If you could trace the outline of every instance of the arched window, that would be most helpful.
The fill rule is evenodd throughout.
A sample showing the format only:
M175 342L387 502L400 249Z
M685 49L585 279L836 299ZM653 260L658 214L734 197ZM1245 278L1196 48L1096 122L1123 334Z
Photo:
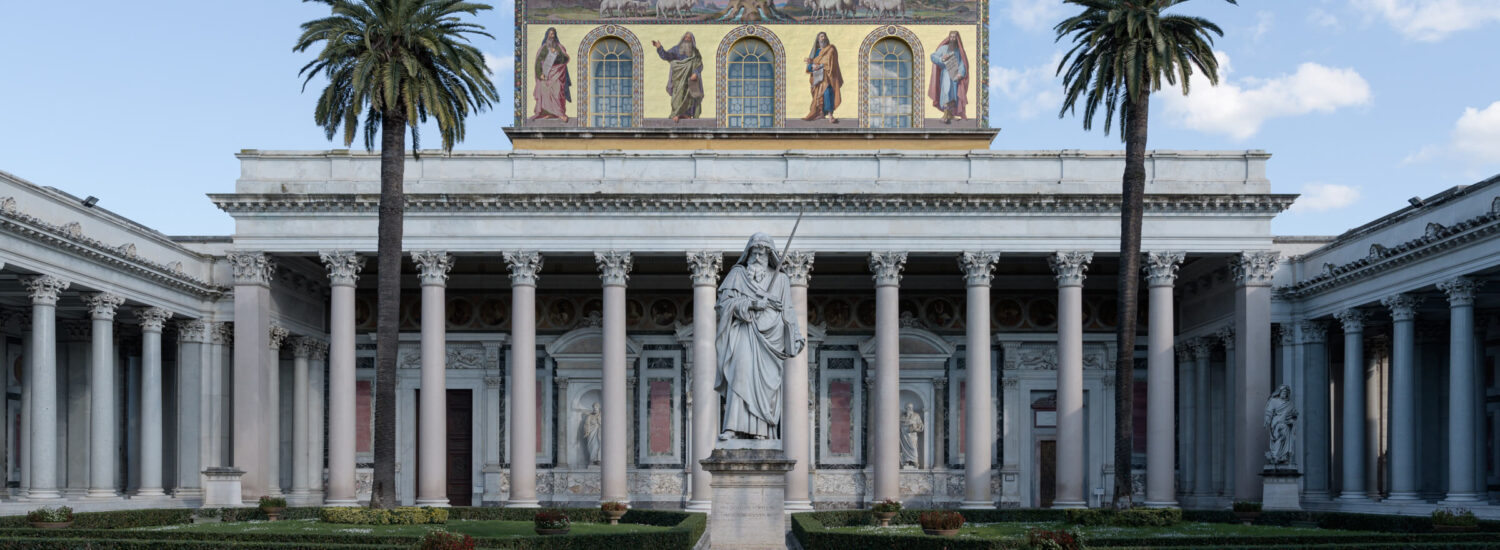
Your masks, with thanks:
M771 48L763 41L753 38L746 38L735 43L730 52L727 61L726 126L730 128L770 128L775 126L776 81L775 57Z
M869 74L868 103L868 126L875 128L912 128L915 109L913 89L913 53L905 42L896 38L886 38L876 42L869 54L868 67Z
M590 116L589 125L597 127L628 127L636 125L633 115L634 89L634 58L630 48L624 41L614 37L608 37L595 42L590 54Z

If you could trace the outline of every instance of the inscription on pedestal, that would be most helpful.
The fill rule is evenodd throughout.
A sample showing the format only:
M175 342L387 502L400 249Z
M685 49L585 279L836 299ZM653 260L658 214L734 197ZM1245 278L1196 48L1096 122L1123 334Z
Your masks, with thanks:
M716 448L708 458L700 461L704 469L711 473L713 500L708 529L709 549L781 550L785 548L784 506L786 473L793 468L794 460L787 459L782 449L732 449Z

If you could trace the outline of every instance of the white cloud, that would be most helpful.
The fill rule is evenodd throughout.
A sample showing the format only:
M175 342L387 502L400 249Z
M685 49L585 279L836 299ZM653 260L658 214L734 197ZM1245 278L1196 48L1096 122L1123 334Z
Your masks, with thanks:
M485 51L483 54L485 64L493 74L494 77L499 77L513 72L515 59L513 55L495 55Z
M1492 0L1351 0L1352 5L1370 15L1380 17L1408 39L1427 42L1439 41L1453 33L1477 28L1490 23L1500 22L1500 1Z
M1360 198L1360 193L1357 187L1336 184L1308 183L1302 187L1299 198L1295 201L1290 211L1296 213L1324 212L1341 208L1351 205Z
M1256 13L1256 23L1250 30L1251 37L1252 41L1258 41L1266 35L1271 29L1274 22L1274 13L1267 11L1261 11Z
M1440 158L1453 158L1466 161L1475 165L1484 165L1500 163L1500 100L1482 109L1468 107L1455 123L1449 143L1442 145L1427 145L1405 159L1407 163L1423 162Z
M1055 76L1056 68L1062 57L1062 52L1054 52L1050 60L1037 66L1016 68L997 66L991 66L990 72L992 108L1002 109L1013 108L1014 115L1021 119L1031 119L1041 115L1053 115L1061 108L1062 94L1062 80Z
M1070 10L1063 4L1062 0L1010 0L1007 12L1011 21L1017 26L1025 30L1032 31L1050 30L1057 23L1070 14Z
M1321 8L1314 7L1308 12L1307 20L1315 26L1329 28L1340 28L1341 24L1338 18L1331 13Z
M1220 62L1220 85L1212 86L1205 77L1195 74L1191 83L1191 95L1183 96L1177 88L1161 91L1168 117L1181 126L1208 133L1219 134L1242 140L1254 136L1268 119L1303 115L1315 112L1329 113L1341 108L1368 104L1373 100L1369 83L1352 68L1333 68L1310 62L1301 63L1294 73L1264 79L1249 77L1234 79L1228 57L1222 52L1215 52Z

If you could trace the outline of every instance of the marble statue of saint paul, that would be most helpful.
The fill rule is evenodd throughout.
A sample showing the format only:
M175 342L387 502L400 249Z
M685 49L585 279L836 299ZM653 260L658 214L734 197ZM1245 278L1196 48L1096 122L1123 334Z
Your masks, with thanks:
M781 408L783 361L798 354L805 345L792 299L789 278L779 271L780 259L769 234L757 233L750 238L745 250L719 287L716 309L717 317L717 372L715 388L725 399L720 439L778 439Z

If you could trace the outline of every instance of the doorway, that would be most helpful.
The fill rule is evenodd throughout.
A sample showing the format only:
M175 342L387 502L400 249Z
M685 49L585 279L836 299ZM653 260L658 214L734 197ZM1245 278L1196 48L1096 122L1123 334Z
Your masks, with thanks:
M1039 440L1037 444L1037 463L1039 472L1038 483L1039 508L1051 508L1056 495L1056 440Z
M446 492L450 506L472 506L473 430L472 426L473 414L472 389L449 389L446 393L446 420L447 442ZM420 411L420 390L416 390L416 410ZM418 418L415 438L420 441L420 422ZM421 453L417 452L417 472L421 467Z

